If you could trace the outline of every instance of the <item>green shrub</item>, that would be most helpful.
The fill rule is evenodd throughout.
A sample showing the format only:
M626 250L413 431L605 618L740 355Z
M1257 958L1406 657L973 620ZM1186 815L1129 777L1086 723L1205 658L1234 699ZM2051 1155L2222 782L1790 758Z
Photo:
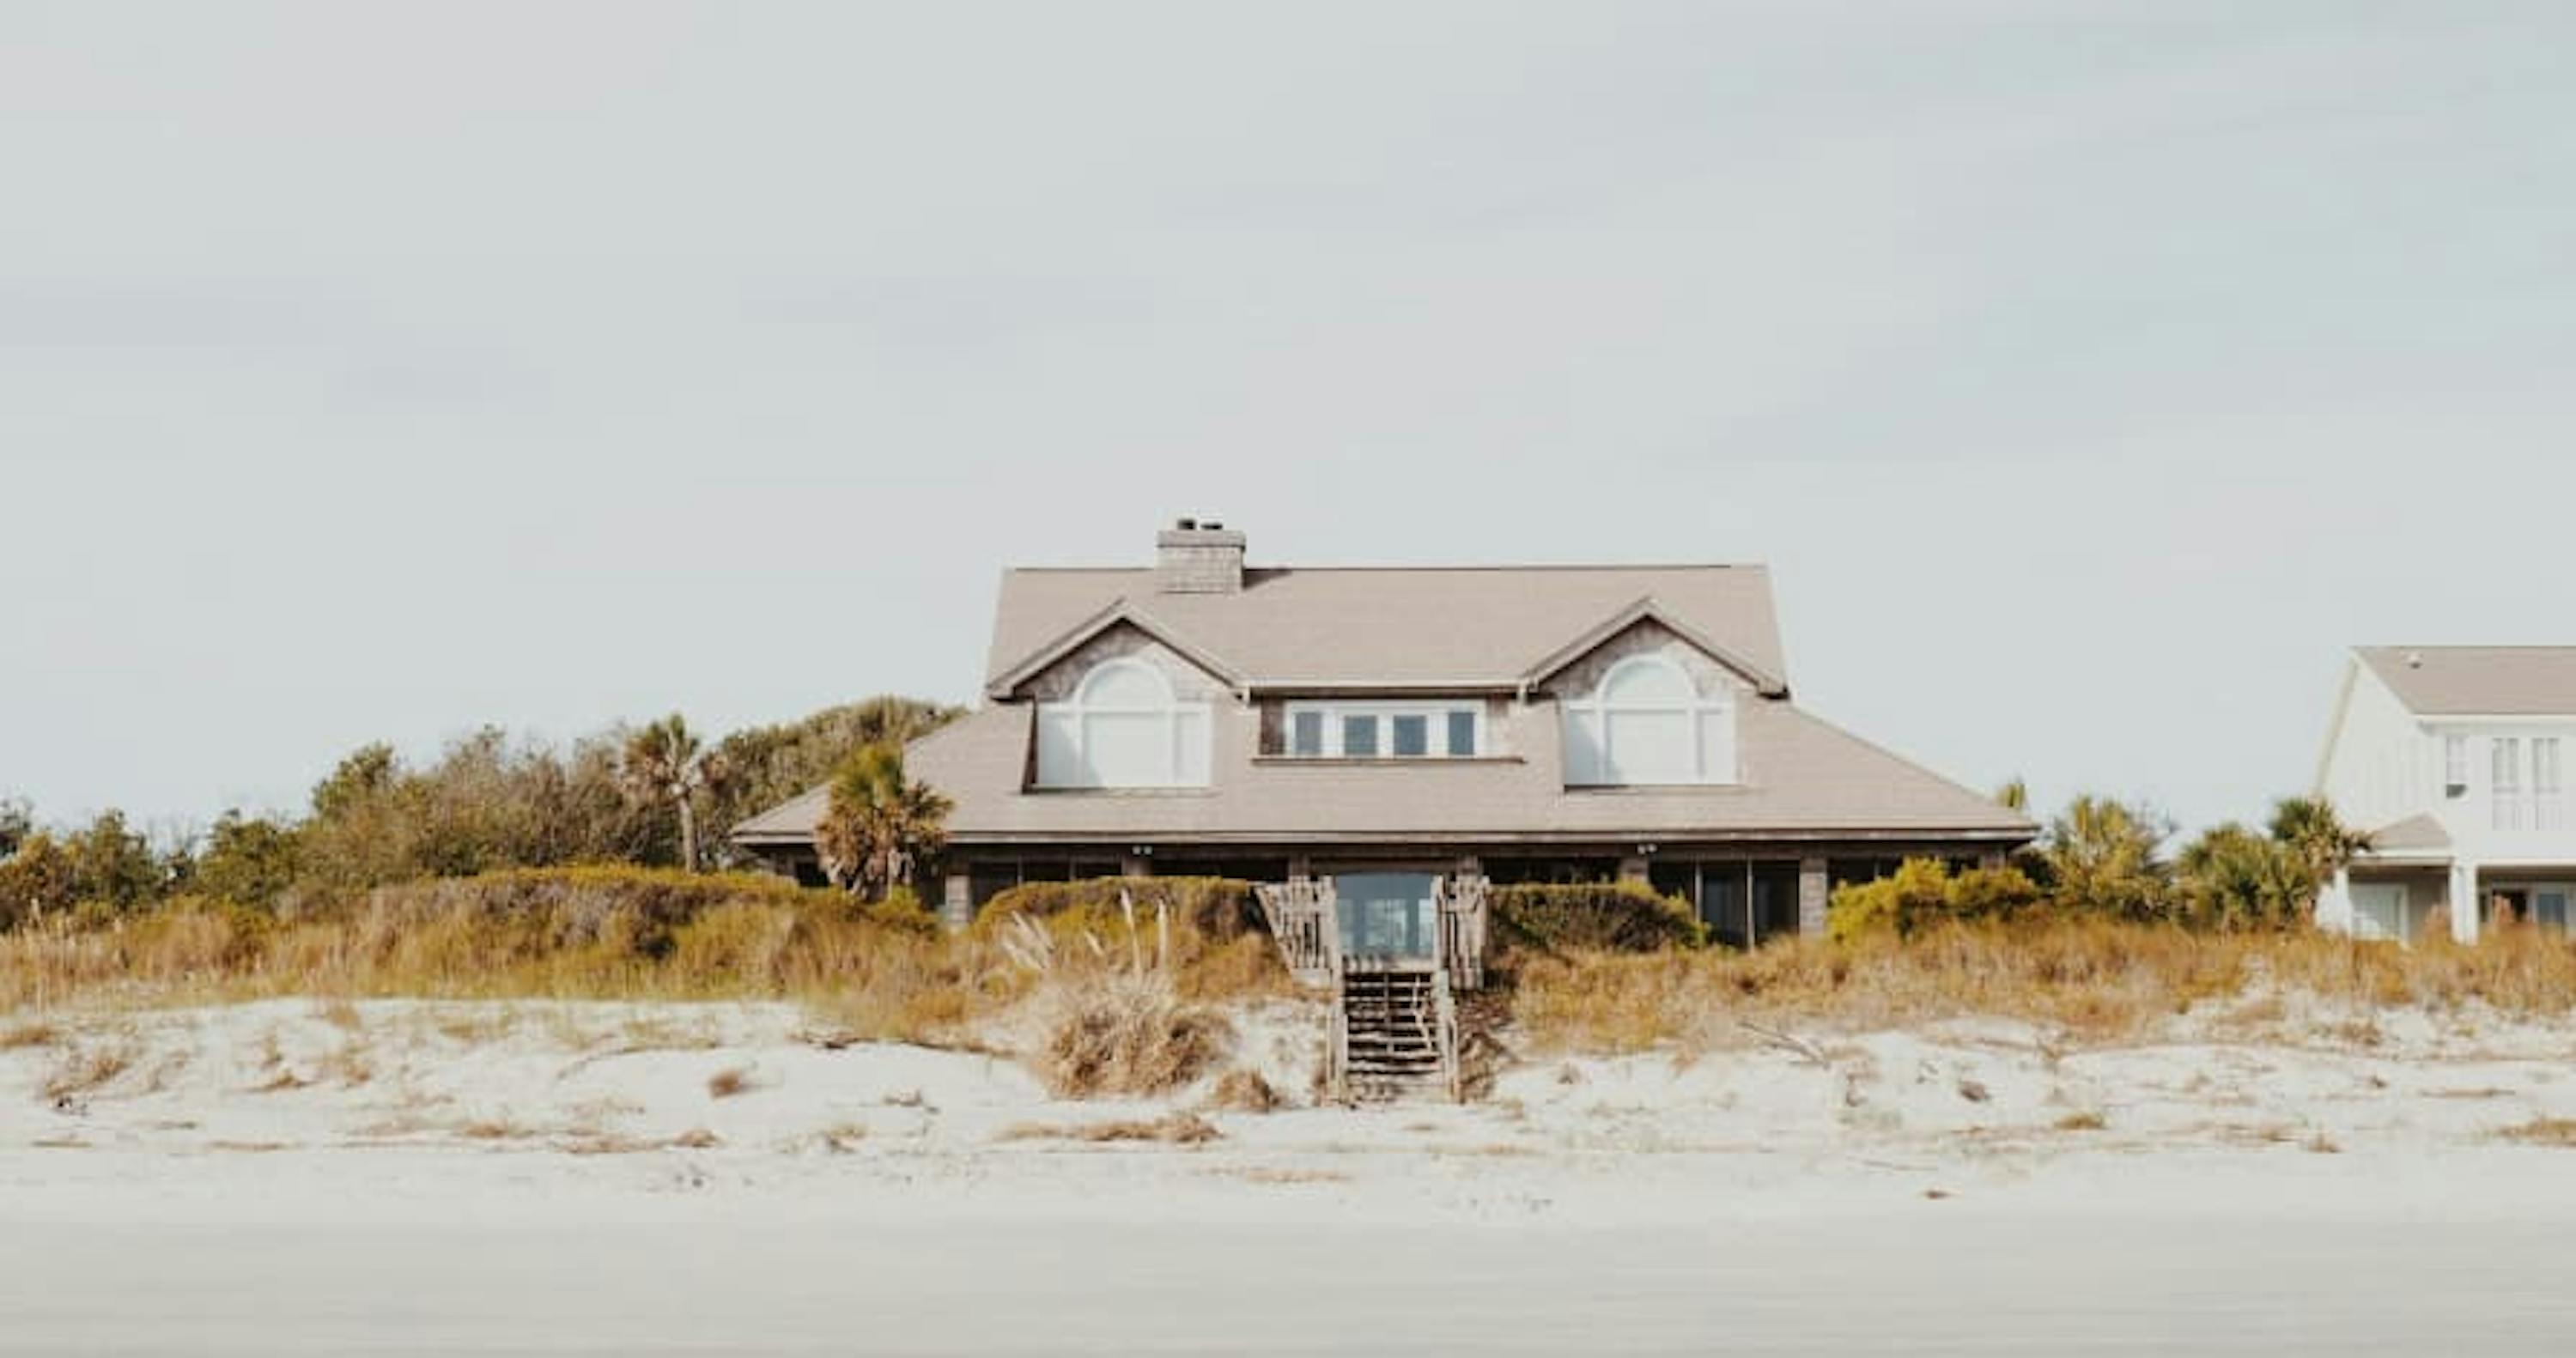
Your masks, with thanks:
M2017 868L1972 869L1954 874L1940 859L1907 859L1892 876L1871 882L1847 884L1835 890L1828 903L1827 936L1837 942L1850 942L1879 933L1907 937L1937 923L2008 919L2022 914L2042 902L2042 891Z
M1705 929L1685 900L1661 896L1640 882L1589 884L1521 884L1495 888L1491 894L1495 942L1507 949L1518 947L1547 952L1574 951L1646 952L1705 943Z
M294 885L299 869L299 839L295 829L263 817L245 817L236 811L228 811L216 821L196 859L186 887L191 893L239 905L269 907L278 904Z
M1126 926L1122 897L1132 897L1139 928L1152 928L1157 903L1169 911L1175 930L1185 930L1211 943L1224 943L1247 933L1265 932L1266 926L1251 882L1211 877L1106 877L1064 882L1032 882L1009 888L993 896L972 924L976 934L987 935L1021 914L1063 929L1084 929L1121 937Z

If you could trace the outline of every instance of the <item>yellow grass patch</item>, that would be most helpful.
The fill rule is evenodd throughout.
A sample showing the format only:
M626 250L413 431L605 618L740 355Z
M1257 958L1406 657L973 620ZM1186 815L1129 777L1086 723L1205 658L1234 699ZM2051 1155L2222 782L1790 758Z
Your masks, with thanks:
M2576 1149L2576 1118L2536 1116L2526 1122L2501 1129L2496 1133L2501 1138L2526 1144Z
M2557 1016L2576 1010L2576 944L2530 930L2504 930L2473 946L2436 939L2406 949L2313 932L2221 934L2158 926L2082 920L1944 928L1901 940L1879 937L1843 944L1795 938L1748 952L1710 950L1528 957L1519 962L1511 1011L1529 1048L1542 1052L1630 1053L1661 1049L1688 1051L1757 1045L1798 1023L1861 1031L1980 1016L2023 1020L2058 1033L2060 1043L2115 1043L2146 1039L2170 1019L2205 1004L2231 1006L2236 1022L2270 1022L2284 993L2361 1007L2400 1004L2447 1010L2480 1003L2510 1017ZM2336 1039L2366 1047L2385 1039L2366 1016L2330 1032Z
M40 1022L27 1022L0 1029L0 1051L52 1046L64 1040L64 1034L52 1024Z
M1091 1143L1144 1142L1186 1145L1202 1144L1222 1138L1219 1129L1195 1113L1175 1112L1154 1120L1117 1120L1067 1126L1031 1123L1015 1124L1000 1131L998 1139L1006 1141L1059 1139Z

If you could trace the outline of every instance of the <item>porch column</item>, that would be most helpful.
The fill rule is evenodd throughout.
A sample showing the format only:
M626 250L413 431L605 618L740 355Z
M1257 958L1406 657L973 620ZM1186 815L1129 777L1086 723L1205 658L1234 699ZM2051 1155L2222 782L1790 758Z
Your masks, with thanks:
M1623 883L1650 884L1650 859L1642 853L1623 857L1620 863L1619 880Z
M1829 892L1828 859L1808 856L1800 861L1798 907L1799 931L1802 936L1811 938L1822 937L1825 933Z
M2461 943L2473 943L2478 940L2480 927L2479 872L2477 863L2468 861L2454 862L2450 870L2448 893L2453 937Z
M962 871L952 871L943 878L940 912L941 921L950 930L961 930L971 924L973 909L970 875Z
M2330 880L2321 891L2314 909L2314 924L2321 929L2350 934L2355 930L2351 891L2350 869L2348 865L2338 867Z

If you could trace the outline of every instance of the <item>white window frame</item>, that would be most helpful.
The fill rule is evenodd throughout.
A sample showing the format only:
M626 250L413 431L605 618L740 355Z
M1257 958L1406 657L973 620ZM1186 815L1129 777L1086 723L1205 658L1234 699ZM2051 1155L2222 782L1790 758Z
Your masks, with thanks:
M1298 708L1291 706L1283 715L1283 735L1284 753L1291 757L1306 758L1321 758L1333 740L1336 727L1329 712L1317 707ZM1311 751L1299 749L1297 727L1301 717L1313 717L1317 730L1315 746Z
M1210 703L1179 700L1169 676L1159 668L1138 658L1121 656L1094 664L1065 701L1039 703L1038 786L1050 788L1173 788L1206 786L1212 757L1207 744L1213 740L1213 715ZM1044 755L1047 723L1053 718L1069 724L1072 768L1058 772L1080 774L1092 768L1091 749L1093 719L1105 716L1163 716L1163 773L1156 781L1118 782L1049 778ZM1162 696L1159 701L1144 703L1103 703L1090 696L1108 679L1124 671L1148 676Z
M2410 930L2412 906L2408 884L2397 883L2353 883L2349 889L2352 909L2352 935L2363 940L2406 942L2411 940ZM2394 918L2384 927L2364 910L2365 892L2377 897L2382 893L2394 904Z
M2576 885L2562 882L2537 882L2524 887L2528 922L2563 933L2576 930L2576 899ZM2543 925L2539 913L2540 898L2544 895L2557 895L2560 899L2563 914L2558 925Z
M1594 766L1580 769L1569 756L1564 775L1569 786L1663 786L1668 780L1646 782L1614 776L1618 760L1612 745L1612 716L1625 714L1682 715L1688 730L1689 774L1679 785L1731 784L1737 781L1738 753L1732 695L1721 688L1716 694L1702 693L1685 667L1661 654L1632 655L1610 666L1590 692L1563 701L1561 720L1582 730ZM1613 701L1605 697L1623 676L1641 667L1665 670L1687 696L1677 703L1642 703ZM1710 724L1722 724L1724 760L1710 760ZM1570 757L1573 742L1566 742Z
M2491 741L2491 826L2494 830L2511 832L2525 829L2524 802L2522 794L2522 740L2518 737L2493 737Z
M1490 733L1483 699L1471 700L1301 700L1284 703L1281 737L1284 758L1437 761L1483 757L1489 747ZM1426 753L1418 756L1393 754L1393 717L1422 716L1426 725ZM1376 754L1346 755L1344 748L1344 720L1355 717L1373 718L1378 734ZM1296 747L1295 724L1299 714L1318 714L1324 728L1321 754L1301 754ZM1449 715L1460 711L1471 715L1474 747L1464 752L1449 749Z
M2566 828L2566 816L2562 740L2555 736L2541 736L2530 739L2532 828L2544 831L2556 831Z

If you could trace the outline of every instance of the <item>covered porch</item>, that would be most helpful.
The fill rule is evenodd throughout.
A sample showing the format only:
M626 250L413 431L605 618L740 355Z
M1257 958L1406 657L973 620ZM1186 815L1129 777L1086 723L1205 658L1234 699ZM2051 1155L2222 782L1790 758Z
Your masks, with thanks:
M2444 933L2466 944L2500 928L2527 927L2565 936L2576 913L2576 862L2389 861L2375 858L2358 861L2339 874L2320 900L2318 923L2362 939L2412 942Z
M1934 858L1958 868L2000 866L2010 845L1994 840L1850 835L1827 837L1745 837L1663 841L1635 839L1230 843L953 844L935 881L934 905L952 927L965 927L999 892L1023 883L1114 876L1217 876L1271 884L1332 877L1343 881L1344 919L1354 953L1425 951L1434 879L1481 879L1493 885L1634 882L1686 903L1719 946L1748 949L1779 938L1822 935L1832 890L1890 875L1907 858Z

